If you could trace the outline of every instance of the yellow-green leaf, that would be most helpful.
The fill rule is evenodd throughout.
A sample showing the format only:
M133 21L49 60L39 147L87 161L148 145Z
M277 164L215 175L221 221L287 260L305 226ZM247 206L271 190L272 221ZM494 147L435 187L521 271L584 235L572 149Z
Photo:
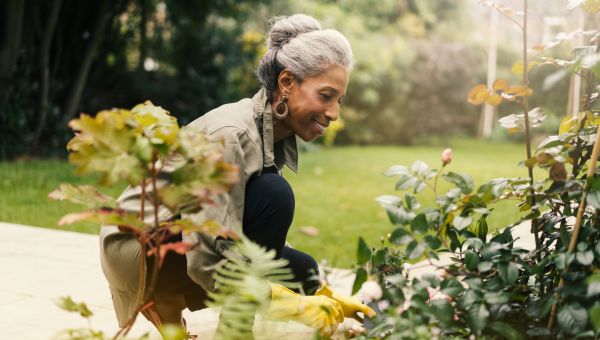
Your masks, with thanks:
M509 88L509 84L507 80L502 79L498 79L496 80L495 80L492 87L494 91L505 91Z
M511 70L512 73L518 75L522 75L524 72L524 64L522 60L518 60L520 61L515 62L512 67ZM529 61L528 64L527 68L528 72L532 70L535 66L539 64L539 62L535 61Z
M499 105L502 101L502 96L496 93L495 93L491 95L485 100L486 103L490 105L495 106Z
M68 184L61 184L59 188L48 194L48 198L56 200L67 200L77 204L81 204L86 206L91 209L102 208L116 208L118 203L111 197L98 192L95 187L87 185L79 186L75 186Z
M516 96L525 97L531 96L533 94L533 90L530 88L526 86L522 85L512 85L506 92L507 94Z
M477 85L471 89L468 95L468 102L471 104L475 105L479 105L483 103L489 95L489 92L486 85L484 84L480 84L478 85Z
M575 124L578 120L576 116L570 115L568 115L561 120L559 127L559 135L566 133L572 132L574 130Z

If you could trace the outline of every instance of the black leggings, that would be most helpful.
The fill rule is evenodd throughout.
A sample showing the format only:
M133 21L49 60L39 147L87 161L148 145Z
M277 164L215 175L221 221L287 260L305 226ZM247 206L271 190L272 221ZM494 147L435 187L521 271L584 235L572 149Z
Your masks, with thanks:
M303 294L312 295L319 287L319 274L317 262L309 255L285 245L287 234L293 219L295 204L293 191L287 181L281 176L275 173L266 172L260 176L255 176L248 181L245 191L245 205L243 219L243 232L248 238L269 250L275 249L277 258L283 258L289 261L288 265L294 276L294 281L301 284Z

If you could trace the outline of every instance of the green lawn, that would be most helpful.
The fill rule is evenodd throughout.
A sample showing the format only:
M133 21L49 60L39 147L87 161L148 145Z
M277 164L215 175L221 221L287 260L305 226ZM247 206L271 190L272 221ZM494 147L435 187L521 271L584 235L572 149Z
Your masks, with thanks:
M319 260L325 257L333 266L348 267L354 263L357 240L359 235L363 236L369 244L375 245L381 235L392 230L384 210L373 200L383 194L394 194L395 179L381 175L389 166L396 164L409 165L418 158L438 169L440 165L440 154L443 148L452 146L454 155L448 170L468 173L473 176L476 186L494 177L526 176L527 169L515 166L524 156L524 147L520 145L483 142L472 140L455 140L444 146L384 147L338 147L329 149L323 148L300 155L300 169L298 175L287 171L285 175L290 182L296 195L296 213L289 239L292 245L313 255ZM90 224L79 224L60 228L55 224L61 216L69 212L77 211L79 207L63 202L54 202L47 199L47 194L61 183L83 184L93 182L93 178L84 179L74 176L72 167L64 161L52 160L38 160L23 162L0 162L0 221L63 229L89 233L98 233L98 227ZM515 220L519 213L511 201L496 207L489 221L490 228L499 227ZM302 226L314 226L321 232L316 236L309 236L299 231ZM423 204L432 204L432 195L427 190L420 196ZM102 191L116 196L124 187L107 188Z

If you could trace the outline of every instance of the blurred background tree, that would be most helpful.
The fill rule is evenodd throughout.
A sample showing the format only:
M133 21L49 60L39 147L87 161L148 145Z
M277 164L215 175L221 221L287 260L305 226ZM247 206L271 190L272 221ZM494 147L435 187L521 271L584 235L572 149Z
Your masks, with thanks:
M170 110L184 124L217 106L252 95L259 87L253 72L264 50L264 37L269 17L300 12L315 16L325 28L333 27L345 34L351 42L357 62L342 110L345 128L337 133L336 144L416 144L458 134L475 136L479 127L479 111L465 102L470 85L486 81L485 65L487 57L489 9L477 5L477 1L465 0L422 1L418 0L242 0L162 0L75 1L71 0L4 0L0 6L0 158L65 156L64 144L71 137L65 123L82 112L95 112L108 105L128 108L147 99ZM551 39L553 33L570 29L569 22L552 26L548 34L546 18L559 16L567 17L572 14L565 11L566 1L549 6L544 0L531 3L534 42ZM502 42L513 39L515 32L500 30L498 40L498 77L510 79L511 66L518 58L518 52ZM562 106L570 81L564 79L547 92L543 102L534 104L543 108L552 117L564 116L566 108ZM543 91L541 85L546 76L555 70L539 66L531 76L533 90ZM573 46L567 46L552 53L568 53ZM504 1L518 10L520 2ZM513 113L509 107L498 115Z

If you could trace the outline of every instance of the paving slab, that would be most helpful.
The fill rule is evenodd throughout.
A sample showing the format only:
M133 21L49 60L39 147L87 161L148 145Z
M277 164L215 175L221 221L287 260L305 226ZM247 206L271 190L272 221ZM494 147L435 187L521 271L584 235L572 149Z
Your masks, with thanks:
M0 230L3 236L0 240L0 266L4 272L0 287L0 339L38 340L55 338L60 332L70 328L88 328L88 322L76 314L63 311L56 306L55 301L62 296L70 296L76 301L84 301L93 312L92 327L110 336L116 332L118 328L107 283L103 275L100 264L98 239L96 235L85 234L0 222ZM256 334L269 334L262 339L305 339L313 337L311 329L295 322L268 322L258 317L254 330ZM208 308L197 312L184 311L190 333L198 335L198 339L212 339L218 323L218 310ZM342 294L350 295L354 276L352 270L326 269L328 280L333 289ZM129 334L134 337L149 333L152 339L160 339L159 334L149 322L140 316ZM517 246L531 249L534 242L527 222L514 229ZM429 261L422 261L407 267L410 276L414 277L436 270ZM450 261L449 256L443 256L433 265L444 265ZM347 318L340 329L349 328L357 322Z
M76 314L63 311L56 306L55 301L62 296L70 296L76 301L85 302L95 315L91 318L93 329L102 331L108 335L113 335L118 328L107 283L103 275L100 264L98 237L93 235L5 223L0 222L0 230L4 236L0 239L0 266L5 274L0 282L0 339L36 340L53 338L68 328L88 328L87 321ZM255 334L269 334L269 338L305 339L313 333L311 329L295 322L268 322L258 318L255 327ZM218 310L208 308L197 312L183 311L190 333L198 335L198 339L212 339L218 323ZM332 269L329 276L332 286L341 293L349 294L354 277L350 270ZM149 333L153 338L160 339L159 334L149 322L140 316L129 334L134 337ZM347 328L353 324L353 319L346 322Z

